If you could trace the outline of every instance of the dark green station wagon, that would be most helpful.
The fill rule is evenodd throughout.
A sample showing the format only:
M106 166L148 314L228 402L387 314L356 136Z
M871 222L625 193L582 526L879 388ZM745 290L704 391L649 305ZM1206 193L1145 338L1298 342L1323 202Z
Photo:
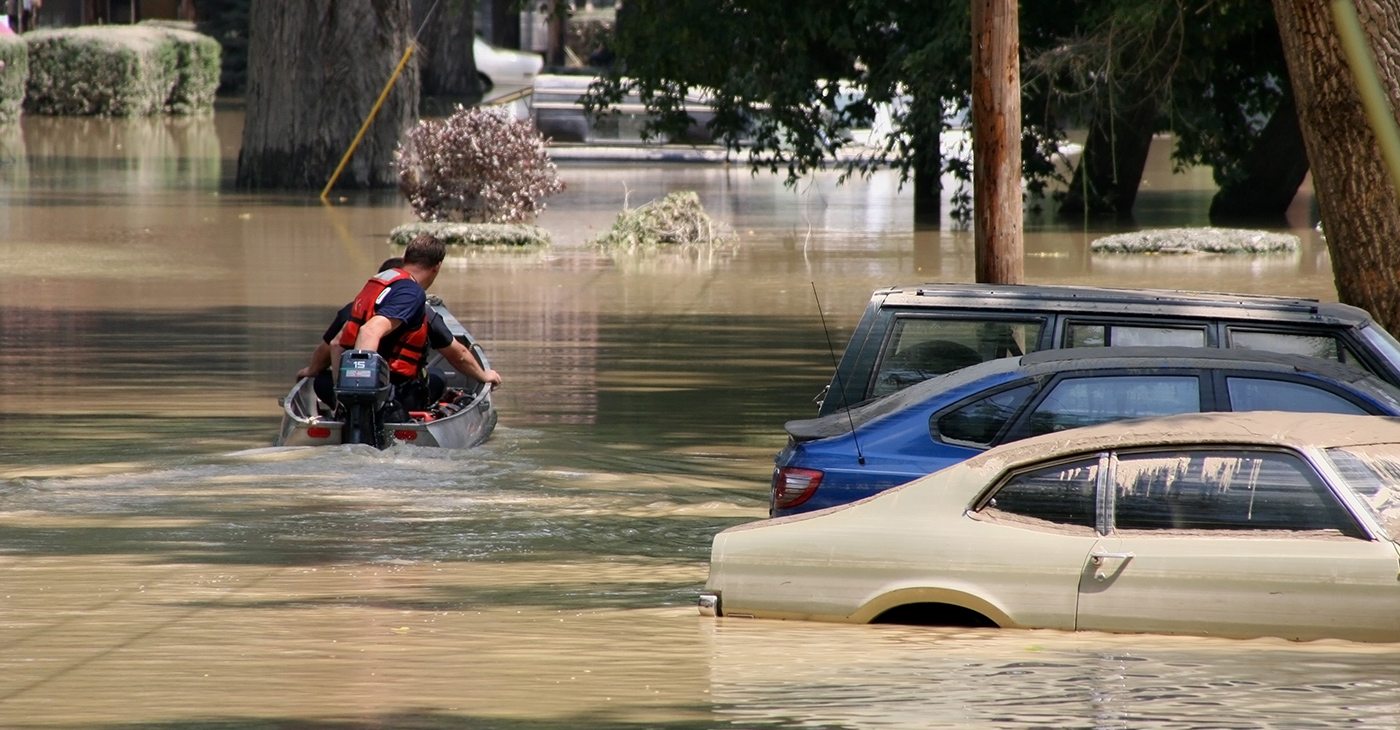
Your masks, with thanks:
M1311 356L1336 361L1360 368L1400 387L1400 343L1360 308L1306 298L1162 290L1139 290L1045 285L924 284L876 290L843 354L832 380L818 400L821 415L902 389L922 380L984 361L1047 349L1119 346L1175 346L1236 348Z

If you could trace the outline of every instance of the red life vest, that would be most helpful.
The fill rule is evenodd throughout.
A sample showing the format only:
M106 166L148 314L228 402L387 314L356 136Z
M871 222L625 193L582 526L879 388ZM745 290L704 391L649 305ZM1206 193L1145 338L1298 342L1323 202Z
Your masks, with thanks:
M352 303L350 318L343 329L339 345L348 349L353 349L361 326L375 315L375 307L390 285L398 281L411 278L409 273L401 269L389 269L370 278ZM427 353L429 326L429 318L425 310L422 322L416 329L403 332L387 353L381 348L380 352L386 359L392 372L408 378L420 378Z

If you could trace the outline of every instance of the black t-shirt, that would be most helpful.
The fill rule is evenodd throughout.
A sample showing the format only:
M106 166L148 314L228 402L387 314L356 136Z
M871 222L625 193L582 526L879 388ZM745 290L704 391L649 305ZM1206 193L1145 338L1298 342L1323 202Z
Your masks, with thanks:
M426 307L429 318L429 346L433 349L440 349L450 346L454 337L443 319L434 307ZM350 317L352 304L346 305L339 310L332 324L326 331L322 339L328 344L334 344L335 339Z

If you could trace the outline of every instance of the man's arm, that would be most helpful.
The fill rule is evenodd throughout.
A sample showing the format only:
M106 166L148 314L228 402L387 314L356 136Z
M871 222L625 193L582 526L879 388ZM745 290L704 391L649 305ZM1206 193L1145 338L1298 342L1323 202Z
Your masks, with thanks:
M312 356L309 365L301 369L296 376L298 380L302 378L310 377L314 377L329 367L331 363L331 345L324 341L319 343Z
M462 374L481 382L490 384L493 389L500 386L502 382L501 376L493 369L483 369L469 349L459 341L454 340L449 346L438 350L452 367Z
M355 349L377 351L382 338L396 329L403 324L403 320L389 318L375 314L360 327L355 344Z

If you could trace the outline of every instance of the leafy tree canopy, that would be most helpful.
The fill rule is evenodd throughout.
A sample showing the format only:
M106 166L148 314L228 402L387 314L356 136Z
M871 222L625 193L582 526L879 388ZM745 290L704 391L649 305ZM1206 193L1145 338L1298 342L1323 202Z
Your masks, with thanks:
M846 176L894 162L905 176L949 169L965 179L971 171L964 160L940 160L937 140L949 117L969 108L971 40L969 0L814 0L798 5L778 0L629 0L619 12L614 50L619 60L585 98L591 111L602 113L634 92L654 115L647 129L657 135L682 135L694 122L685 104L686 94L707 94L716 114L709 126L715 137L735 150L747 150L753 169L785 170L790 184L809 171L830 164L837 151L849 144L848 130L871 126L878 104L891 103L896 134L884 148L839 163ZM1055 155L1065 127L1083 124L1096 103L1136 104L1148 93L1161 101L1155 130L1176 132L1178 164L1211 164L1224 184L1287 88L1281 48L1268 0L1047 0L1020 5L1024 90L1023 161L1034 192L1055 174Z

